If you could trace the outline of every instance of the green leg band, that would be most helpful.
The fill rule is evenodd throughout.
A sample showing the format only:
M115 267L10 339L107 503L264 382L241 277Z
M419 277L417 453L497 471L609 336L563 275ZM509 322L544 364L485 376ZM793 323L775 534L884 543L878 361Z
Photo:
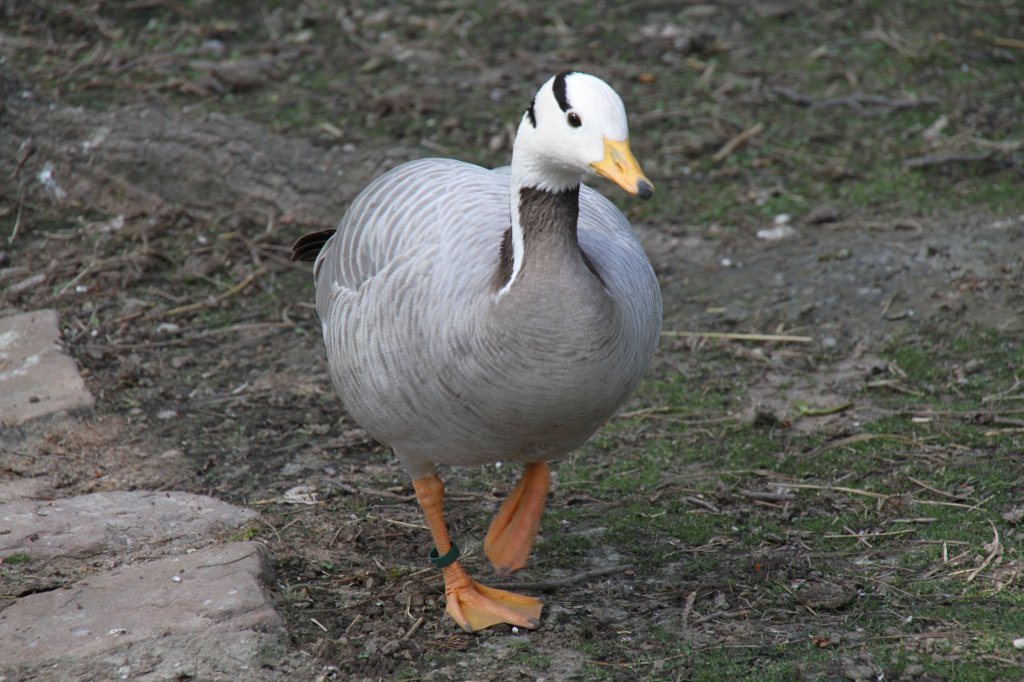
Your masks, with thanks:
M429 561L438 568L443 568L448 566L458 560L460 552L457 546L453 542L451 548L444 556L439 556L436 547L431 550L429 554Z

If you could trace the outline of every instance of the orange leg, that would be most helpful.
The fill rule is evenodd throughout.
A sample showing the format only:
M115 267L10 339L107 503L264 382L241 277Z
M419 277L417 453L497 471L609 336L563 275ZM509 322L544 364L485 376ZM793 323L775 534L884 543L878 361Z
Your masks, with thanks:
M537 535L550 481L550 471L548 463L527 463L523 476L516 487L503 502L489 529L484 542L484 550L498 577L503 577L525 566Z
M526 628L534 628L538 626L543 603L534 598L484 586L470 579L459 563L456 561L442 569L445 581L446 609L450 616L468 633L500 623L507 623ZM443 515L444 486L440 479L435 475L413 480L417 498L427 520L438 554L444 556L451 548L451 543Z

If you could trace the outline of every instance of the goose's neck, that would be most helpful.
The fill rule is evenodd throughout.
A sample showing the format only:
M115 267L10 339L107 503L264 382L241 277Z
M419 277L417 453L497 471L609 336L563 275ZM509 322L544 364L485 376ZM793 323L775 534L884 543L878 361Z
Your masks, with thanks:
M502 245L502 261L499 266L498 281L500 285L499 296L504 294L527 272L551 270L551 274L557 273L558 262L566 258L579 257L582 253L578 242L577 227L580 188L578 184L571 188L556 192L530 187L513 187L513 202L511 227Z
M570 252L580 253L577 237L577 223L579 207L580 176L578 172L559 172L543 166L529 149L522 149L517 143L513 152L510 187L510 208L511 220L510 235L502 247L503 273L498 273L501 286L499 295L505 294L520 276L527 261Z

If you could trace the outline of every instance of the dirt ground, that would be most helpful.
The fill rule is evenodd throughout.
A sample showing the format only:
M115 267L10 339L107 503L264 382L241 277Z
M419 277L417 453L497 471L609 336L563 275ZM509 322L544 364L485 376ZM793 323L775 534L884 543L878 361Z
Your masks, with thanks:
M204 493L261 510L246 537L266 541L276 560L278 600L297 648L323 663L325 679L1018 679L1024 662L1024 584L1021 573L1024 418L1020 410L1024 320L1024 8L1013 2L822 2L590 3L336 3L88 2L6 2L0 9L0 312L56 307L69 348L96 398L95 412L0 430L0 478L29 481L43 497L113 489L176 489ZM564 67L594 72L615 85L628 106L634 150L658 188L655 199L640 206L601 186L631 217L664 286L666 335L647 380L629 405L591 443L559 464L533 563L511 583L547 600L542 627L529 633L502 627L467 636L443 615L441 576L425 562L430 542L409 483L392 457L345 416L331 387L314 312L310 268L287 260L290 243L306 231L333 225L356 192L380 171L412 157L452 156L494 167L508 163L513 129L537 84ZM479 545L491 516L519 473L506 466L448 472L448 521L473 575L493 584ZM41 586L59 584L75 576L26 568L16 578ZM268 668L287 664L268 651Z

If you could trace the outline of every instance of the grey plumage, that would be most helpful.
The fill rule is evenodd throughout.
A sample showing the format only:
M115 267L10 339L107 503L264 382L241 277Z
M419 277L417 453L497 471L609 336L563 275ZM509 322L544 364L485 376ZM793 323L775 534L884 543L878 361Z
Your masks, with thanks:
M654 273L627 221L607 199L588 187L580 186L576 235L565 222L569 197L524 188L519 199L525 251L522 271L503 294L495 284L501 261L503 236L510 224L510 169L489 170L453 160L428 159L406 163L376 179L358 196L315 262L316 306L322 325L333 380L350 415L378 440L392 447L413 479L428 475L435 464L470 465L504 460L545 461L562 456L584 442L632 394L658 343L662 303Z

